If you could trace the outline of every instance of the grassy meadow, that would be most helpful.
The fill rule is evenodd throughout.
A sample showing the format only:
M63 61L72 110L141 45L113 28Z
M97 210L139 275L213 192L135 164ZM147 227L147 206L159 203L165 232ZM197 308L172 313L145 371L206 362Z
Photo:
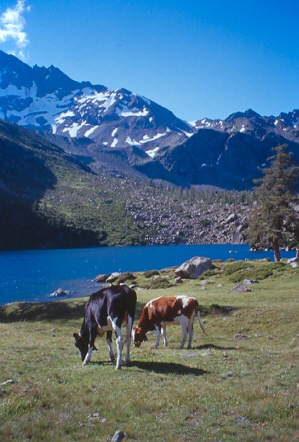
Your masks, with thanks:
M299 272L286 264L252 261L231 263L214 262L214 269L200 279L174 285L173 269L167 269L156 275L135 274L137 284L148 289L137 291L138 301L137 321L144 303L157 296L187 294L199 300L207 335L203 334L196 319L192 350L178 349L181 336L180 327L167 327L169 346L154 349L155 334L148 334L149 340L137 348L131 348L131 364L117 371L108 360L108 350L104 338L97 339L98 351L93 353L92 363L82 368L79 352L74 346L73 331L79 331L87 298L39 304L9 304L0 308L0 336L1 358L0 385L0 441L16 440L21 441L109 441L117 430L123 430L127 441L299 441L299 406L298 402L299 384ZM260 281L249 286L252 291L236 293L231 289L246 277Z

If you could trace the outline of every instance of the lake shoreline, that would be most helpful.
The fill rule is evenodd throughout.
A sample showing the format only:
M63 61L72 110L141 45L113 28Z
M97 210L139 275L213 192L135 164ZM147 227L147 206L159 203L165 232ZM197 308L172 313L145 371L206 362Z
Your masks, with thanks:
M49 302L59 298L50 298L50 294L60 288L70 293L66 296L58 299L67 299L89 295L100 286L92 281L100 273L124 272L128 271L135 272L166 268L179 265L183 262L195 256L203 256L214 260L218 259L224 261L228 259L242 260L269 259L273 262L273 251L267 251L252 252L248 245L225 244L221 245L205 245L135 246L74 249L33 250L10 252L0 252L0 305L12 302ZM282 251L282 257L291 258L295 256L295 251L290 252Z

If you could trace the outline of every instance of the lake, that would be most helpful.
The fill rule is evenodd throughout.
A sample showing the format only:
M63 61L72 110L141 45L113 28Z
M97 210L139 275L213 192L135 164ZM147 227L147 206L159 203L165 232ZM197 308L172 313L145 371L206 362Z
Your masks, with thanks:
M195 256L202 256L214 259L226 260L232 258L237 260L269 258L273 261L273 251L250 252L248 245L236 245L226 244L224 245L180 245L158 246L117 247L77 249L40 250L0 252L0 305L17 301L40 301L45 302L55 300L86 296L99 289L100 285L91 281L99 274L117 271L141 271L164 268L179 265L183 262ZM70 292L62 298L53 298L49 295L59 288ZM295 252L283 252L281 257L290 258L295 256Z

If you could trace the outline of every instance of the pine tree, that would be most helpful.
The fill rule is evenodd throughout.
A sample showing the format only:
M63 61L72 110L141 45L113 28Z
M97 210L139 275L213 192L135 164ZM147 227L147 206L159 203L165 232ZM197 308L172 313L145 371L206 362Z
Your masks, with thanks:
M249 227L247 231L247 236L251 246L257 248L272 247L275 261L280 261L280 246L290 246L298 248L299 242L299 213L296 209L296 204L298 204L298 199L296 193L296 187L299 176L299 167L295 164L291 153L286 152L288 145L282 145L273 149L276 153L267 160L270 164L269 168L260 169L265 175L254 182L258 185L255 189L257 200L256 206L253 210L249 223Z

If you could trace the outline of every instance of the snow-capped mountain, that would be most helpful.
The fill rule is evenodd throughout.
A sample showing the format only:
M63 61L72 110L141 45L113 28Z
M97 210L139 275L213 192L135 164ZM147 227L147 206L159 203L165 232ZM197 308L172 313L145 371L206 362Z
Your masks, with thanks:
M205 129L213 129L221 132L254 134L260 137L264 136L268 133L272 132L293 141L299 141L299 110L294 110L288 113L280 113L279 117L271 116L268 117L260 115L251 109L246 110L248 111L234 113L224 120L212 120L207 118L190 123L196 130Z
M153 179L160 178L183 186L198 185L213 185L221 188L243 190L252 188L254 179L261 176L260 168L267 166L267 159L273 155L272 149L283 144L287 144L292 152L295 161L299 166L299 110L295 110L289 113L282 113L277 117L263 117L250 109L243 113L241 112L234 113L224 120L214 120L204 119L193 123L198 131L191 138L174 148L162 151L158 157L137 166L138 170L145 174Z
M263 166L272 153L271 148L287 143L294 154L295 159L299 165L299 109L276 116L262 116L250 109L244 112L237 112L222 120L204 119L188 123L176 117L171 111L144 97L135 94L125 89L112 90L102 85L94 85L89 82L78 82L70 78L53 65L48 68L35 66L31 68L13 56L0 51L0 118L41 133L47 138L69 152L80 156L86 160L96 172L100 170L117 175L124 173L136 173L145 175L152 179L160 179L184 186L207 184L228 189L252 189L253 179L259 176L258 168Z
M0 51L0 118L27 128L73 138L88 138L94 141L99 148L122 148L128 146L137 146L152 156L163 146L172 146L184 141L194 133L194 128L190 125L177 117L171 112L145 97L139 96L125 89L112 90L102 85L93 85L88 82L78 82L71 79L57 68L52 65L48 68L35 66L32 68L13 56Z

